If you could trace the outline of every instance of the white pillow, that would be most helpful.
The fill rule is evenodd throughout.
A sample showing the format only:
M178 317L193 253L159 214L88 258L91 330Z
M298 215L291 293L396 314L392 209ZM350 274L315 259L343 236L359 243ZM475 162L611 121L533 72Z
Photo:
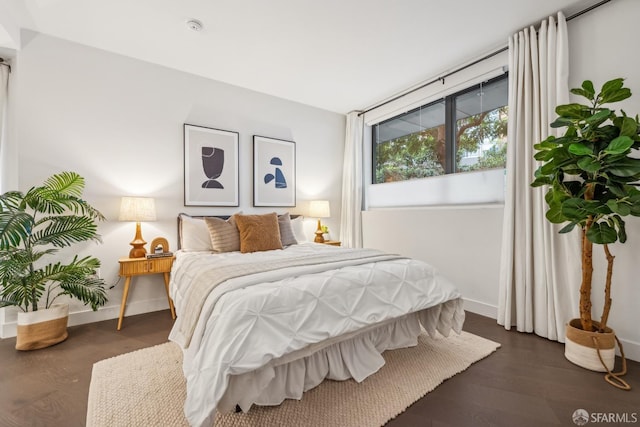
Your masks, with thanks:
M213 251L209 230L204 219L199 218L195 218L181 213L181 250L186 251Z
M309 241L305 233L304 226L304 216L299 216L290 220L296 240L299 244L301 242L305 242Z

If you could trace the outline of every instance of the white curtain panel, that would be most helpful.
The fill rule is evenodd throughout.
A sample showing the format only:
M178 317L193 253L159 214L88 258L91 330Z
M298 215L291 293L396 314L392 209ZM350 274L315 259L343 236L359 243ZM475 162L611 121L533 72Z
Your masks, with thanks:
M548 222L545 217L547 206L544 199L546 187L530 188L536 166L534 145L552 134L561 135L564 129L551 129L548 125L556 119L555 106L569 102L568 75L568 42L565 16L559 12L557 22L552 16L542 23L538 31L533 26L514 34L509 40L509 108L507 170L498 309L498 323L509 329L514 325L520 332L533 332L543 337L564 342L564 328L568 320L577 315L580 278L580 233L558 234L559 227Z
M363 190L363 117L357 112L351 112L347 114L343 171L342 194L342 203L340 229L340 239L343 246L351 248L362 248L362 230L361 217Z
M7 144L6 137L7 119L8 91L9 67L5 65L0 65L0 193L4 193L6 190L5 186L7 181L6 176L9 169L7 164L8 160L7 153Z

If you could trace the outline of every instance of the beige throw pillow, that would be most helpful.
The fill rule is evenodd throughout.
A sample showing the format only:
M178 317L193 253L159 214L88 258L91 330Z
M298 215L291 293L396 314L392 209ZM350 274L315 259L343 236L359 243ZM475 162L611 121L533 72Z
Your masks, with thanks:
M240 233L240 252L245 253L278 249L283 249L278 223L278 218L276 213L271 213L262 215L243 215L237 214L233 216Z
M204 218L208 229L211 242L212 250L219 253L223 252L240 251L240 235L233 216L231 216L227 221L220 218L210 217Z

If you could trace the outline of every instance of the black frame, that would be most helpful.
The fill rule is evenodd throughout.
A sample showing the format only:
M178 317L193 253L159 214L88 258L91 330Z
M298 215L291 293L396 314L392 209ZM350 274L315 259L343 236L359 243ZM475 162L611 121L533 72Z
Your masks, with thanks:
M297 181L296 150L296 145L294 141L287 140L257 135L253 135L253 207L296 207L297 190L296 181ZM257 158L257 154L260 144L267 144L269 143L286 145L291 143L292 157L292 172L287 178L287 185L292 184L291 192L291 201L288 203L276 201L272 202L266 202L261 199L262 194L258 191L259 185L258 180L261 178L258 173L260 165Z
M184 206L200 206L223 207L238 207L240 203L240 180L239 175L240 161L239 132L185 123L183 125L183 190ZM188 165L188 154L189 147L188 130L200 130L204 132L216 133L234 138L233 144L235 152L234 166L235 170L234 178L235 192L233 201L218 201L196 200L197 198L192 195L191 184L188 180L192 178L188 175L192 172Z

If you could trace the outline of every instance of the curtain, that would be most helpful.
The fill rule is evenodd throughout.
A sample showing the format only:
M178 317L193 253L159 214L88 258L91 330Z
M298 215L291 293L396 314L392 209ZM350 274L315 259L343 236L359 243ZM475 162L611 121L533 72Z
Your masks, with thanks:
M363 117L357 112L349 112L347 116L343 166L342 199L340 229L340 239L343 246L353 248L362 247L362 232L361 215L363 195Z
M563 129L552 129L548 126L556 117L555 106L569 102L568 75L568 42L565 16L559 12L557 26L553 16L543 22L538 32L532 27L521 31L509 38L509 110L506 185L498 307L498 323L509 329L515 325L518 331L535 333L543 337L564 342L564 328L568 320L577 315L580 275L580 252L579 233L558 234L559 227L548 222L545 217L547 207L544 197L546 187L530 188L534 172L538 165L534 158L534 145L552 134L561 135Z
M8 180L8 173L9 169L8 164L8 157L7 153L8 149L7 144L7 116L8 94L8 83L10 68L5 65L0 65L0 193L5 193Z

